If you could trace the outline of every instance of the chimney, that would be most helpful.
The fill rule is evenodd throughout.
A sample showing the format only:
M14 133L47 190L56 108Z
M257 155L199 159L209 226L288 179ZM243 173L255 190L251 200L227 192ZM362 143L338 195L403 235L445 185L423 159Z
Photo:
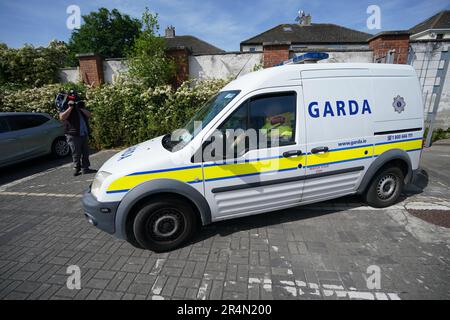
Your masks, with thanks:
M310 26L311 24L311 22L312 18L310 14L307 14L304 18L303 25Z
M174 38L175 36L175 26L174 28L171 24L171 26L168 26L165 30L165 38Z

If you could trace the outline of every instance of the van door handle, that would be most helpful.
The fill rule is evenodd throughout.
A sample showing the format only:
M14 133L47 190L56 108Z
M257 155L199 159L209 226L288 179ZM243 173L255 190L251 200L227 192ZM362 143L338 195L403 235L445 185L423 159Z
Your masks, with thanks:
M303 152L300 150L290 150L292 151L287 151L283 153L283 157L287 158L297 156L303 155Z
M323 147L317 147L312 149L311 152L313 154L323 153L327 153L329 150L329 148L325 146L321 146Z

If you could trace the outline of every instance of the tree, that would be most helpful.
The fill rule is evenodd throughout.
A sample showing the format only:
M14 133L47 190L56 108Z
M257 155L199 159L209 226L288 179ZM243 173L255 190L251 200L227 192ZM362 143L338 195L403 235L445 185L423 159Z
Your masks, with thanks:
M18 49L9 48L4 44L0 44L0 85L12 87L38 87L46 84L58 82L59 69L64 66L68 52L66 44L63 42L54 40L46 47L34 47L30 44Z
M129 72L129 76L135 80L140 82L149 87L153 87L165 84L172 80L176 69L174 61L166 56L165 47L165 39L158 35L159 30L158 15L153 15L147 8L142 16L142 20L143 30L136 39L132 47L127 53Z
M107 58L115 58L124 57L125 53L133 44L135 38L139 35L141 28L140 20L132 18L129 15L121 14L116 8L111 11L105 8L101 8L96 12L92 12L83 16L84 22L79 29L73 32L69 41L70 57L68 62L72 65L77 65L76 54L93 52Z

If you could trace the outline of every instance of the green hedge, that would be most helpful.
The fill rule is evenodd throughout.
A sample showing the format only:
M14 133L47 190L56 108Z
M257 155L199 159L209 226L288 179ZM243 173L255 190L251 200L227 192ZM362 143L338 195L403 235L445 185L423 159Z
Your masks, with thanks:
M439 140L448 139L450 138L450 128L445 129L439 128L434 130L433 131L432 137L431 139L431 143L435 142ZM428 129L430 128L426 128L424 132L424 139L426 139L428 134Z
M87 108L92 112L93 116L90 122L92 133L92 144L98 148L108 148L129 146L169 132L184 125L197 109L209 99L226 84L227 80L213 80L197 82L185 82L179 89L174 89L170 86L163 86L151 88L122 79L113 84L108 84L97 87L88 87L72 84L60 85L54 84L32 89L20 90L0 90L0 112L45 112L57 117L57 112L54 102L55 97L58 92L74 87L85 97Z
M77 90L82 94L86 92L86 87L80 84L50 84L37 88L16 90L4 87L0 88L0 112L45 112L57 118L57 110L54 103L57 93L73 88Z
M8 48L6 44L0 43L0 86L15 86L25 88L40 86L51 83L56 84L59 80L59 69L63 67L66 61L68 49L64 42L54 40L46 47L35 47L31 45L25 45L20 48Z

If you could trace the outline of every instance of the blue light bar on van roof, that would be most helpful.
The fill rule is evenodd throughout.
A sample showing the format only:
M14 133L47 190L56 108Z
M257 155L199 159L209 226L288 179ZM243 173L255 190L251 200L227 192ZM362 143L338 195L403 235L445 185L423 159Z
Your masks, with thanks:
M289 64L312 63L321 60L328 59L329 55L328 53L322 52L309 52L293 58L285 61L275 66L280 66L288 64Z

